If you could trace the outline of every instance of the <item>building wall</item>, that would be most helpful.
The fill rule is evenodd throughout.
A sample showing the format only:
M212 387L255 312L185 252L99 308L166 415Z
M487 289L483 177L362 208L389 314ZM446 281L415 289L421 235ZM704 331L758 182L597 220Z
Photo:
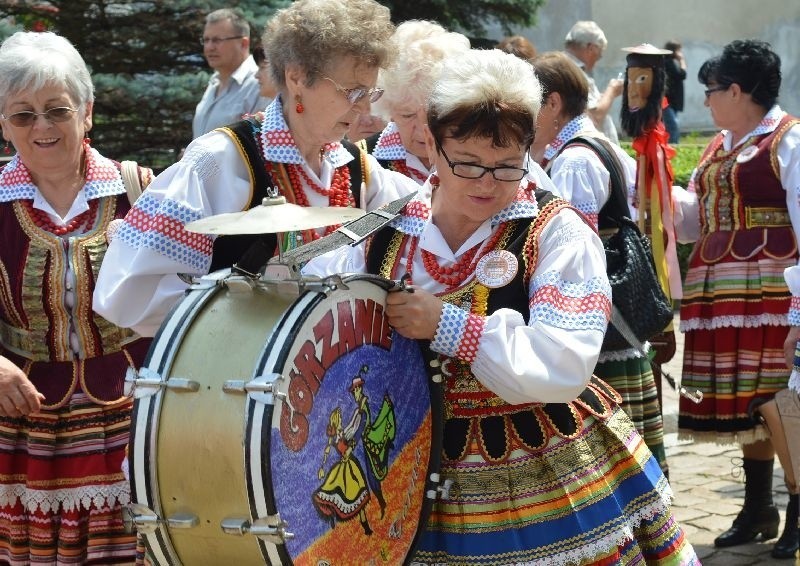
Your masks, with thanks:
M681 41L687 62L687 78L684 84L686 97L684 112L679 114L683 131L711 131L715 129L708 110L704 105L703 87L697 80L697 71L706 59L721 52L722 46L735 39L757 38L770 42L781 58L783 79L779 103L788 112L800 116L800 42L796 39L800 31L800 0L550 0L537 13L536 27L514 31L531 40L540 52L562 49L564 37L575 21L587 19L596 21L605 32L609 43L607 51L594 70L595 79L601 89L612 78L625 69L625 54L620 48L648 42L661 47L669 39ZM493 26L488 35L493 39L500 39L503 34L499 28ZM620 103L618 98L611 112L619 125Z

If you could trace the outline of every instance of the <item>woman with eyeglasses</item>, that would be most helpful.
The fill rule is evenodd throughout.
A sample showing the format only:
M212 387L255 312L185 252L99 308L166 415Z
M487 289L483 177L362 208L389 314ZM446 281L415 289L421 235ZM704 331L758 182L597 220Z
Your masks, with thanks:
M538 115L536 135L531 153L549 174L555 186L555 192L581 210L602 233L610 227L604 207L612 197L609 183L610 173L606 165L592 149L575 142L575 138L589 136L603 143L617 161L625 187L626 197L634 192L636 180L636 163L623 149L607 140L586 113L588 83L582 70L561 52L550 52L539 55L532 63L545 93L541 110ZM623 399L621 404L665 472L668 470L663 438L663 423L655 380L648 358L632 346L622 350L602 351L594 372L613 387Z
M693 550L670 512L670 489L658 465L618 404L618 394L592 375L610 312L610 292L601 242L593 227L567 202L537 188L526 176L526 156L533 139L542 91L531 64L502 51L471 50L447 60L426 104L425 142L434 174L394 222L357 247L345 247L310 260L303 272L321 276L347 271L366 272L396 279L408 274L412 290L389 293L385 312L396 333L422 341L438 359L444 380L445 418L441 469L442 483L452 482L449 492L437 499L411 562L417 564L698 564Z
M176 274L200 274L234 265L260 236L213 237L186 232L183 224L208 216L246 210L259 205L272 186L289 202L303 206L356 206L371 210L416 190L417 185L402 175L382 169L375 160L342 138L351 126L383 93L375 86L379 69L389 64L393 53L389 39L394 30L387 9L373 0L300 0L277 12L267 25L261 41L279 94L261 115L200 137L189 145L183 158L158 176L114 238L100 273L94 308L111 321L152 337L171 306L181 297L187 286ZM335 228L283 235L280 240L284 249L306 243ZM275 249L274 238L264 246Z
M677 230L684 241L696 241L684 282L680 328L685 334L682 382L687 387L702 390L705 399L698 405L679 401L679 434L700 441L742 444L745 485L744 505L730 528L714 540L715 547L726 547L747 543L760 534L765 540L777 537L780 519L772 498L774 449L769 432L758 419L758 407L787 386L795 347L800 333L800 268L798 264L797 240L800 233L800 122L777 105L781 82L781 60L766 41L737 40L726 45L721 54L704 62L697 77L705 87L706 104L716 125L723 129L707 146L686 190L673 189L673 199L684 204ZM798 498L796 493L790 496L785 530L773 548L773 558L790 558L798 547Z
M81 56L66 39L52 33L17 32L0 45L0 122L4 139L18 151L0 172L0 564L108 564L133 562L135 555L135 535L125 531L121 508L130 502L130 490L121 468L129 435L131 400L122 394L126 370L140 366L150 342L92 313L92 296L96 275L107 246L106 228L130 209L128 193L147 183L153 172L106 158L90 145L94 91L90 74Z

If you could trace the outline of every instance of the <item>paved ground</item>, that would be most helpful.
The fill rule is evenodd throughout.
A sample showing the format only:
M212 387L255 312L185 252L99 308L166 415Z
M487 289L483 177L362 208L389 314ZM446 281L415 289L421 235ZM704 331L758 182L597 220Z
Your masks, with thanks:
M675 494L674 511L677 518L682 524L702 563L707 566L737 566L769 564L793 566L793 560L776 560L769 555L774 540L766 542L757 542L725 549L716 549L713 545L714 538L729 527L741 506L744 490L741 468L741 452L737 445L698 444L677 440L677 420L678 398L665 381L663 391L666 451L670 470L670 481ZM788 495L783 480L783 473L776 459L773 486L773 492L783 522ZM676 331L678 346L675 358L665 367L674 378L681 377L682 335Z

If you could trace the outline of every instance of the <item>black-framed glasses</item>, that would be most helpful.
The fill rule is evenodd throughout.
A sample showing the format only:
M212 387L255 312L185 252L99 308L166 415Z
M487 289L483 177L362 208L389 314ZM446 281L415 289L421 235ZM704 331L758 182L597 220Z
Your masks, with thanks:
M730 87L730 85L726 86L719 85L717 86L711 87L704 90L704 94L707 99L712 93L722 91L728 90Z
M203 47L207 44L212 44L210 45L216 46L223 42L236 39L241 39L245 36L231 36L227 37L220 38L214 37L208 38L204 37L200 39L200 43Z
M42 112L24 111L17 112L8 116L0 113L0 117L9 121L13 126L20 127L26 127L34 124L37 116L42 116L48 121L53 123L67 122L78 109L68 107L53 107Z
M506 182L520 181L528 172L528 169L522 168L503 166L495 167L487 167L471 163L461 162L452 162L449 158L438 140L435 143L438 150L442 155L455 176L468 179L477 179L482 177L485 173L490 172L495 180Z
M384 89L375 87L370 89L362 88L364 87L345 88L340 85L334 80L328 77L322 77L332 83L333 83L337 91L342 93L346 98L350 104L355 104L366 96L369 96L369 101L373 103L380 99L384 92Z

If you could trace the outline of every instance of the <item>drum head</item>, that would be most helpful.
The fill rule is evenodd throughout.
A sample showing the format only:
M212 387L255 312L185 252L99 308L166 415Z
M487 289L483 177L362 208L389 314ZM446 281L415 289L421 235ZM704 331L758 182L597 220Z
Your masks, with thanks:
M426 361L418 342L401 337L389 327L383 312L387 281L363 275L346 280L347 289L338 289L329 294L307 292L286 312L274 330L255 375L275 375L276 394L264 400L251 395L246 453L252 517L255 524L278 515L293 536L276 545L264 536L260 542L266 561L299 564L397 564L406 561L431 508L430 491L435 491L441 442L441 389L430 380Z

